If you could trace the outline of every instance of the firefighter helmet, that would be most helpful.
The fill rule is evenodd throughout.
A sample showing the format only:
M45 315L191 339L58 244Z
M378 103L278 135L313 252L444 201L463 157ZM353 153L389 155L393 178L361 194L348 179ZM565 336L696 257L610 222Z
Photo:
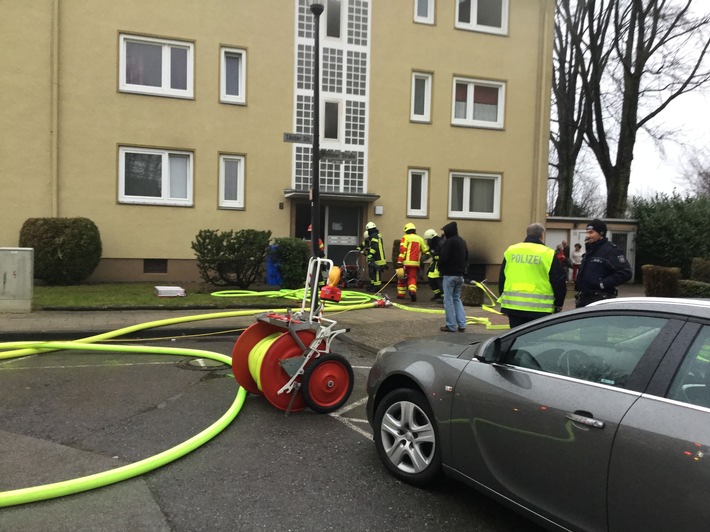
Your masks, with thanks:
M407 233L407 232L416 230L416 228L414 224L410 222L411 223L406 223L404 226L404 232Z
M366 229L363 234L363 236L365 239L369 238L369 231Z
M376 229L376 224L373 222L368 222L365 227L366 227L367 230L374 229Z
M396 269L396 273L397 277L399 280L403 280L405 277L405 271L403 267L401 267Z
M430 240L437 236L437 232L433 229L428 229L423 233L423 238L426 240Z

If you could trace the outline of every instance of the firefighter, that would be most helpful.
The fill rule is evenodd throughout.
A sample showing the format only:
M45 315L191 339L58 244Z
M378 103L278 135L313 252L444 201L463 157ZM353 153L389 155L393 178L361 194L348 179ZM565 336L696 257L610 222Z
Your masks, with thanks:
M304 238L308 243L309 252L312 253L311 248L312 236L311 234L312 230L312 226L313 225L309 224L306 235ZM324 246L323 242L320 237L318 240L318 251L317 256L320 258L325 258Z
M433 292L432 301L441 300L443 295L441 283L440 274L438 267L440 248L443 240L434 229L427 229L423 235L423 237L429 248L429 253L431 257L431 262L428 267L427 276L428 283Z
M400 249L397 264L397 268L403 268L405 274L403 279L398 279L397 290L397 299L403 299L408 292L411 302L416 302L417 298L417 278L421 262L424 255L430 250L422 237L416 234L416 226L412 223L406 223L404 227L404 234L400 242Z
M363 234L363 239L356 249L363 254L367 255L367 251L369 248L369 233L367 229L366 228Z
M381 278L381 273L386 269L386 260L383 245L383 239L379 231L374 222L368 222L366 226L366 230L368 234L369 241L369 245L366 251L370 284L367 291L374 292L379 291L382 283Z

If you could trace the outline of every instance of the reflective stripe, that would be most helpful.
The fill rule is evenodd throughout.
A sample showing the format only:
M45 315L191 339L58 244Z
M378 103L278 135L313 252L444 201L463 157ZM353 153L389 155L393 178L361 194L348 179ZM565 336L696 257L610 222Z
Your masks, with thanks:
M542 294L534 294L527 292L519 292L505 291L504 296L520 298L535 299L550 300L554 301L554 295Z
M544 312L554 312L554 306L552 303L536 302L523 299L510 298L505 296L505 295L498 299L502 307L520 310L526 310Z

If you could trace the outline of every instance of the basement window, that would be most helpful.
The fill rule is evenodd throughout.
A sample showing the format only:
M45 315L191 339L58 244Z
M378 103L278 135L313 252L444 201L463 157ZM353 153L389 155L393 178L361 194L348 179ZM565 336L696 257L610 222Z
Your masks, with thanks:
M143 259L143 273L148 274L167 274L168 268L168 263L167 259Z

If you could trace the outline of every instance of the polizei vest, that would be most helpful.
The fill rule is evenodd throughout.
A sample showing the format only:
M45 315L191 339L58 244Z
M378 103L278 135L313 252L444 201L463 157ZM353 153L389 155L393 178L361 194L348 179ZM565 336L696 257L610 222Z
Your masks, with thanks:
M509 247L504 254L505 260L505 285L499 300L501 307L529 312L554 313L554 293L549 280L549 274L552 263L555 258L554 250L541 244L524 242Z

